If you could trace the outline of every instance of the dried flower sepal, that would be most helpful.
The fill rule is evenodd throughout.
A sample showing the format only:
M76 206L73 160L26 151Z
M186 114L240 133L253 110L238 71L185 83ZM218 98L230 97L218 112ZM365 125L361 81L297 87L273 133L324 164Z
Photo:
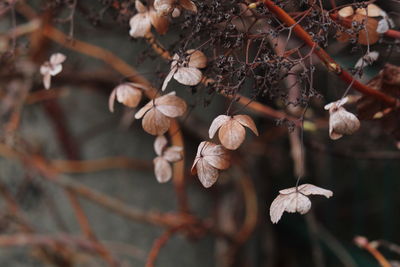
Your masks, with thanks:
M51 55L50 60L43 63L40 68L40 72L43 76L43 83L45 88L48 89L51 87L51 76L54 76L58 74L62 71L62 63L66 60L66 56L64 54L60 53L56 53Z
M159 183L164 183L169 181L172 177L172 170L171 163L173 163L182 160L183 156L183 148L178 146L167 147L167 139L162 135L156 138L154 145L154 149L157 155L157 157L153 160L154 166L155 175Z
M109 109L112 113L114 110L114 104L116 99L118 102L123 104L128 107L132 108L136 107L139 103L142 97L142 90L146 90L146 87L140 84L136 83L123 83L114 88L110 95L109 100Z

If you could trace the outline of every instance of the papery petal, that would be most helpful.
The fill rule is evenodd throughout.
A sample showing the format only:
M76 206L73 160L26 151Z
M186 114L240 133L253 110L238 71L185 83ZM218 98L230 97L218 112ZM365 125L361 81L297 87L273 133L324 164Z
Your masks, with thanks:
M48 72L47 74L44 74L43 77L43 82L45 89L49 89L51 85L51 76Z
M153 5L155 9L159 14L164 16L167 15L173 11L176 0L155 0Z
M50 64L53 65L58 65L62 63L66 60L66 56L64 54L60 53L54 53L56 54L52 54L50 58Z
M243 126L237 121L233 119L231 119L223 125L221 127L219 130L219 135L218 135L221 143L224 147L228 149L233 150L237 149L243 142L245 138L245 130Z
M330 114L329 123L330 131L330 135L331 139L336 140L343 136L341 135L347 134L345 135L350 135L352 134L359 129L360 125L360 123L357 117L353 114L347 111L342 107L341 106L338 110Z
M280 220L283 214L288 203L289 202L287 197L284 195L278 195L273 201L271 204L270 209L270 216L271 222L275 224L276 223Z
M135 119L141 119L148 111L154 107L154 100L152 100L150 101L138 111L135 115Z
M198 177L200 181L205 188L209 188L210 187L217 181L219 174L218 170L211 165L203 158L204 159L199 159L197 163L196 164L196 169Z
M205 161L206 161L211 165L216 168L222 170L229 168L230 164L230 157L228 152L223 146L214 144L209 142L207 142L207 144L203 149L201 153Z
M133 108L137 106L139 104L142 97L142 91L132 86L133 85L129 83L125 83L116 87L116 97L118 102L122 103L127 106Z
M181 14L181 10L180 9L176 7L172 12L171 16L174 18L176 18L180 16Z
M370 17L377 17L381 16L382 12L382 9L376 5L374 4L370 4L367 6L367 10L366 8L360 8L356 9L355 13L358 14Z
M354 10L352 6L349 6L345 7L339 10L338 13L340 17L345 18L353 15L354 14Z
M377 28L377 32L381 34L382 34L388 31L390 28L388 20L386 18L382 18L384 19L379 20Z
M170 126L170 119L165 116L160 112L156 109L154 108L150 110L144 115L142 122L143 129L148 133L154 135L162 135L166 132L167 132Z
M137 0L135 2L135 6L136 10L140 13L144 13L148 11L148 9L141 1Z
M322 195L328 198L330 198L333 194L333 192L329 190L310 184L303 184L298 186L298 191L307 196L310 195Z
M168 85L168 84L176 72L177 71L177 67L173 67L175 68L172 68L166 77L163 83L162 88L161 90L164 91Z
M258 136L259 134L256 126L254 122L250 116L246 115L236 115L232 118L237 121L242 125L250 129L254 134Z
M134 38L143 37L148 33L151 31L151 22L150 18L147 13L139 13L137 14L131 18L129 23L130 25L130 30L129 34Z
M172 170L171 166L168 161L161 157L156 157L153 161L154 165L155 175L159 183L164 183L169 181L172 177Z
M165 115L165 116L173 118L180 116L181 116L186 112L187 106L184 100L174 95L165 95L156 99L155 100L155 108Z
M157 136L154 143L154 149L156 153L158 156L162 156L164 148L166 147L168 142L164 135L159 135L161 136Z
M186 85L190 86L194 86L200 83L202 78L202 74L201 71L196 68L188 67L178 67L177 71L176 72L173 77L180 83Z
M179 0L179 4L185 9L186 9L195 13L197 13L197 8L196 6L192 1L188 0Z
M189 56L189 60L188 65L189 67L198 68L205 68L207 65L207 58L203 52L199 50L189 49L191 50L186 51L186 52Z
M40 68L40 72L42 75L49 74L51 70L51 68L50 63L46 61L46 62L42 64Z
M49 74L52 76L54 76L60 73L62 70L63 69L61 64L57 64L59 65L52 65L50 68Z
M163 154L163 158L170 162L176 162L182 160L183 156L183 148L178 146L173 146L166 149Z
M109 102L108 100L109 108L110 112L114 112L114 106L116 95L116 89L114 89L111 93L109 97Z
M231 119L231 117L226 115L220 115L216 117L211 124L211 125L209 129L209 137L210 139L214 137L215 134L221 126L227 122Z
M277 223L281 218L284 211L291 213L298 212L301 214L305 214L310 210L311 206L311 201L305 196L299 193L291 193L293 194L284 195L280 194L275 198L270 207L270 215L272 223Z
M153 9L152 8L149 12L149 16L151 21L151 23L159 34L165 34L168 30L169 22L167 18L163 16L161 16Z

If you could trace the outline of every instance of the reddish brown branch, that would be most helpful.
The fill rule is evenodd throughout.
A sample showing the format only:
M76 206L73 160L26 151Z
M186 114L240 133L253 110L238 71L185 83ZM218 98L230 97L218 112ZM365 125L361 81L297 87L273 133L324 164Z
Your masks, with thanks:
M364 94L375 98L391 106L394 106L398 104L398 100L379 91L373 89L359 82L330 57L328 53L323 50L318 44L314 42L311 36L288 14L271 0L263 0L264 3L269 10L282 22L288 27L291 27L296 36L305 42L306 45L313 49L313 51L331 72L334 72L341 79L348 84L353 86L351 87Z
M167 242L176 231L176 229L170 229L166 231L165 231L160 237L156 239L149 253L147 261L145 267L154 267L154 263L155 263L161 249Z

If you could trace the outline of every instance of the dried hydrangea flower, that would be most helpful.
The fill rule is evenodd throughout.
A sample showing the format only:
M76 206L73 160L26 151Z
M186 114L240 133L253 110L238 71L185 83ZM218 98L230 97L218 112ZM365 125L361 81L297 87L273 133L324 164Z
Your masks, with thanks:
M110 95L109 100L109 109L112 113L114 110L114 105L115 99L120 103L121 103L128 107L132 108L136 107L139 103L142 97L142 90L146 90L146 87L140 84L136 83L123 83L114 88Z
M162 135L156 138L154 145L154 149L157 155L157 156L153 161L154 165L154 169L156 177L159 183L164 183L169 181L172 177L172 170L171 163L176 162L182 160L183 156L183 148L178 146L167 147L167 139Z
M325 110L329 110L330 115L329 122L329 135L332 140L336 140L340 138L344 135L351 135L360 128L360 122L357 117L353 114L347 111L343 106L349 99L346 97L338 101L330 103L325 106Z
M364 68L370 65L377 60L379 56L379 52L375 51L370 51L372 52L369 52L359 59L355 65L355 68Z
M270 216L272 223L276 223L280 220L282 216L285 211L291 213L299 212L301 214L305 214L310 210L311 206L311 200L306 196L313 195L322 195L329 198L333 195L333 192L310 184L303 184L296 187L298 188L294 187L278 191L280 194L275 198L270 207Z
M200 181L205 188L209 188L217 181L219 174L219 170L224 170L228 168L230 164L230 158L227 150L223 146L212 143L207 141L203 141L199 145L195 159L191 169L192 174L197 174Z
M129 34L134 38L145 37L151 30L151 25L153 25L156 30L159 34L165 34L168 29L169 23L168 19L158 14L153 7L146 7L138 0L135 1L135 6L138 12L138 13L131 18L129 22L130 26L130 30Z
M155 0L154 3L154 7L155 9L160 15L165 16L172 13L175 9L181 7L192 12L197 13L197 8L195 4L190 0Z
M51 55L50 60L43 63L40 68L40 72L43 76L43 83L46 89L49 89L51 85L51 76L54 76L58 74L62 71L62 63L66 60L66 56L64 54L60 53L56 53Z
M236 115L234 116L220 115L214 119L209 129L209 137L213 138L216 132L219 130L219 139L221 143L224 147L228 149L233 150L237 149L243 142L245 138L245 127L246 127L253 131L254 134L258 136L258 132L255 124L251 117L247 115Z
M170 126L170 118L173 118L181 116L186 112L187 106L184 100L176 96L174 91L168 94L161 96L150 101L135 114L135 118L139 119L143 118L142 123L143 129L150 134L155 135L162 135L167 132Z
M200 83L202 78L202 73L199 69L206 67L207 63L207 58L202 51L196 50L191 49L185 52L188 56L184 58L180 58L178 54L175 54L172 61L170 71L167 76L162 86L162 91L165 90L170 80L173 78L182 84L192 86L196 85Z

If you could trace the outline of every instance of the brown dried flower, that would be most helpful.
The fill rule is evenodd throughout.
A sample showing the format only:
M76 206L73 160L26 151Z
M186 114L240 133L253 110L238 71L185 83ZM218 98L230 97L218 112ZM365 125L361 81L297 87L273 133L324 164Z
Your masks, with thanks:
M66 57L64 54L60 53L56 53L51 55L50 60L43 63L40 68L40 72L43 76L43 83L46 89L49 89L51 85L51 76L54 76L58 74L62 71L62 63L65 61Z
M146 7L138 0L135 1L135 6L138 12L138 13L131 18L129 22L130 26L130 31L129 33L133 38L144 37L151 31L151 25L153 25L156 30L159 34L165 34L168 29L169 23L168 19L158 14L153 7Z
M227 150L223 146L212 143L207 141L203 141L199 145L195 159L191 169L192 174L197 174L200 181L204 187L208 188L212 186L217 180L219 175L219 170L223 170L228 168L230 164L230 158Z
M173 12L175 8L177 8L181 7L192 12L197 13L197 8L195 4L190 0L155 0L154 3L154 7L155 9L160 15L165 16L172 13Z
M176 146L172 146L167 148L167 139L162 134L155 139L154 147L157 157L153 161L154 165L154 169L156 177L159 183L164 183L169 181L172 177L172 168L170 163L176 162L182 160L183 156L182 154L183 148Z
M109 109L112 113L114 110L114 106L115 98L119 103L123 103L124 105L132 108L136 107L139 103L141 99L142 95L142 90L143 90L147 89L143 85L136 83L123 83L114 88L110 95L109 100Z
M330 115L329 122L329 134L331 139L336 140L340 138L344 135L351 135L360 128L360 122L357 117L353 114L347 111L343 106L349 99L346 97L338 101L330 103L325 106L325 110L329 110Z
M206 67L207 63L207 58L202 51L196 50L191 49L186 51L187 57L185 58L180 58L178 54L175 54L172 61L170 71L167 76L162 86L162 91L165 90L170 80L173 78L182 84L192 86L199 84L202 78L202 73L199 69Z
M220 115L214 119L209 129L209 137L213 138L216 132L219 130L219 139L222 145L226 148L231 150L235 150L241 145L245 138L245 127L246 127L253 131L254 134L258 136L258 132L255 124L251 117L247 115L236 115L234 116Z
M305 214L310 210L311 206L311 200L306 196L313 195L322 195L329 198L333 195L333 192L310 184L303 184L296 187L298 188L294 187L278 191L280 194L275 198L270 207L270 216L272 223L276 223L280 220L282 216L285 211L291 213L299 212L301 214Z
M169 129L170 125L170 118L174 118L183 115L186 111L187 106L184 100L176 96L174 91L170 93L154 99L149 102L136 113L135 116L136 119L141 119L143 116L142 125L144 130L150 134L155 135L163 135Z

